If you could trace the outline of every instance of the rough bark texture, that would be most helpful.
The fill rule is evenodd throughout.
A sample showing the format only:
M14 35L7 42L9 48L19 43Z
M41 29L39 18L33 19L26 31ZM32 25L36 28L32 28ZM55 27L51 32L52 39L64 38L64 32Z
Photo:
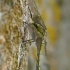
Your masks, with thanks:
M33 39L33 40L27 41L27 44L23 44L22 41L24 37L24 25L23 21L25 21L26 20L25 16L30 17L27 19L27 22L32 23L35 21L36 24L40 18L40 14L42 14L41 15L43 19L47 28L47 39L45 36L45 38L47 41L47 50L46 49L44 50L45 43L44 45L42 41L42 44L40 54L40 70L70 70L70 0L35 0L37 5L38 9L37 11L37 9L35 4L34 4L33 0L26 0L28 1L30 6L29 9L31 10L27 11L27 6L25 9L25 3L24 5L22 2L19 1L26 1L24 0L0 0L0 70L26 70L28 66L28 70L36 70L36 61L38 57L37 56L37 50L36 43L32 41L35 40L36 41L35 37L38 36L38 37L43 35L44 34L40 34L45 30L40 30L43 28L41 27L38 29L39 26L44 26L41 24L43 21L39 21L39 25L32 24L34 25L29 24L27 27L27 32L30 34L27 34L28 39L34 38ZM45 51L47 51L47 57L45 55ZM40 32L36 33L34 32L38 30ZM34 30L34 28L37 26L37 29ZM33 14L29 14L30 11ZM30 43L33 42L32 44ZM26 9L26 11L23 10L25 10ZM22 48L21 46L22 44ZM38 48L40 48L39 46Z

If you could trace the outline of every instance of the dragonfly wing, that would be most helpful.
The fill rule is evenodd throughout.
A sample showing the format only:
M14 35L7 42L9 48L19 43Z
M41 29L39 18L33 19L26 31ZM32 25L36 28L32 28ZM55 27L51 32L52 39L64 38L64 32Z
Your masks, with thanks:
M29 34L29 38L30 36L29 40L30 38L33 39L35 42L36 38L36 32L35 28L32 24L28 24L27 26L27 30Z
M36 23L34 24L38 24L44 28L45 28L45 26L43 21L38 11L36 6L35 1L31 0L27 0L29 8L29 9L31 16L32 20Z
M37 51L39 51L40 53L42 42L42 37L38 37L36 40Z

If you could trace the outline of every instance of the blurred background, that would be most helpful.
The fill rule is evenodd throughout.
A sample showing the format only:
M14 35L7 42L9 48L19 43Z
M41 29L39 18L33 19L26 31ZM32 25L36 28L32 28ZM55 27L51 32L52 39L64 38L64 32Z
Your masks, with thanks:
M40 60L41 58L40 64L41 68L39 69L44 70L70 70L70 0L35 0L36 2L36 3L38 10L42 17L47 28L47 44L46 49L47 47L46 51L47 49L47 54L45 57L45 51L43 46L41 50L41 55ZM16 70L14 69L17 65L17 61L18 45L19 41L21 37L21 33L20 33L19 29L22 25L22 22L20 18L21 18L22 14L21 10L19 6L19 3L16 3L16 6L15 4L13 8L13 4L16 0L12 1L14 0L0 0L0 70ZM35 48L34 42L29 49L31 49L27 52L29 52L28 66L28 70L36 70L35 64L37 57L36 52L37 54L36 46ZM12 68L12 64L14 64L13 69L10 68ZM15 38L13 39L12 40L12 35ZM10 35L10 31L12 32ZM12 21L13 20L15 21Z

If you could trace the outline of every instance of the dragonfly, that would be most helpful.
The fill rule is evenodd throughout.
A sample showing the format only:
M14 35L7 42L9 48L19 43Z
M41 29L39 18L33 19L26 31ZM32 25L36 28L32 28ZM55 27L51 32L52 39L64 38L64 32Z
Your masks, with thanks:
M22 18L23 22L22 35L23 33L22 43L30 43L31 45L32 42L36 42L37 50L37 58L38 56L36 66L36 70L40 70L40 53L42 44L45 44L45 48L46 47L46 43L47 43L45 38L46 34L46 30L47 30L43 20L42 19L38 11L34 0L20 0L21 8L22 6L23 15L23 20Z

